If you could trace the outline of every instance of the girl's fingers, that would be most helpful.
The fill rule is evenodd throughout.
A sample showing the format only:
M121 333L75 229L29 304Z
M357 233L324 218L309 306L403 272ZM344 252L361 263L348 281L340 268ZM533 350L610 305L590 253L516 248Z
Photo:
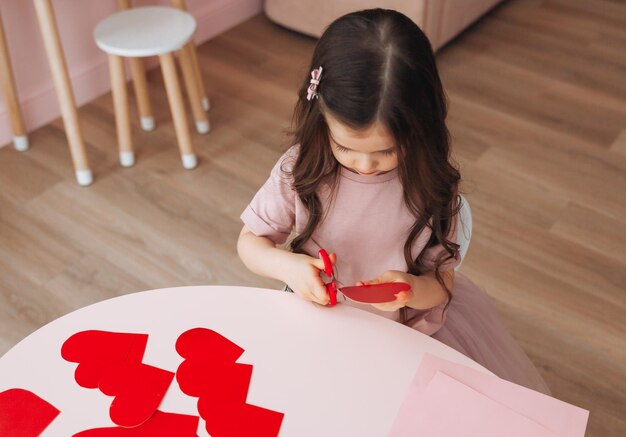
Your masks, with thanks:
M323 271L325 267L324 264L323 260L318 258L313 258L313 260L311 263L315 268L321 271Z
M320 291L316 290L316 294L314 294L314 301L319 304L324 305L328 304L329 300L329 296L324 288L323 294L317 294Z
M393 303L372 304L374 307L380 310L385 311L395 311L405 306L406 305L399 305L395 302Z
M329 258L331 262L333 265L336 264L337 257L335 253L331 253L329 256Z
M394 311L398 309L399 308L395 305L393 305L382 303L384 304L372 304L374 307L380 310L385 311Z
M404 291L400 292L395 295L397 300L405 302L410 300L411 294L409 291Z
M328 297L321 299L313 293L307 293L301 295L301 298L308 301L322 305L326 305L328 302Z
M314 298L314 301L320 304L325 305L329 302L328 292L321 278L318 276L313 287L311 291Z
M394 311L399 309L405 306L410 300L412 296L412 292L408 291L404 291L396 294L396 300L391 302L376 304L371 304L376 308L383 311Z

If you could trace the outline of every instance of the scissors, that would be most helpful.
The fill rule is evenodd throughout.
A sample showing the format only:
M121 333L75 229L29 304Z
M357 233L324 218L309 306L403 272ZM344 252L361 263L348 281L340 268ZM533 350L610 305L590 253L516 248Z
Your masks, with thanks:
M320 249L319 256L322 260L324 264L324 272L330 281L324 284L328 294L330 300L327 306L331 307L336 305L337 301L337 290L336 279L334 269L328 254L324 249Z
M411 286L407 283L403 282L396 282L345 287L337 288L339 282L335 276L335 272L328 254L324 249L320 249L319 256L322 260L324 264L324 272L330 281L324 284L330 299L327 306L331 307L336 305L337 301L337 292L340 291L346 296L354 301L364 303L382 303L395 301L397 293L410 290Z

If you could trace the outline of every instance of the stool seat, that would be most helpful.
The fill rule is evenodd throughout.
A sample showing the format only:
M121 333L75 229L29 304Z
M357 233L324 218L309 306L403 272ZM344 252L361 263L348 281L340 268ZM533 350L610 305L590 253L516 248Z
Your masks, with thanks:
M153 6L130 9L116 13L101 21L94 30L94 36L97 46L106 53L123 57L139 57L158 56L179 50L190 41L196 29L196 21L190 14L177 8Z

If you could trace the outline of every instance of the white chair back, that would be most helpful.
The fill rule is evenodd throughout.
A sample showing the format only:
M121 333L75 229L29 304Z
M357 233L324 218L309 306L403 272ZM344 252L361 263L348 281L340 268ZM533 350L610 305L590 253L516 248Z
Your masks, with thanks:
M468 250L472 233L472 213L469 204L465 198L460 195L461 205L459 213L460 227L457 233L457 242L460 246L461 263L455 268L455 271L459 269L464 258Z

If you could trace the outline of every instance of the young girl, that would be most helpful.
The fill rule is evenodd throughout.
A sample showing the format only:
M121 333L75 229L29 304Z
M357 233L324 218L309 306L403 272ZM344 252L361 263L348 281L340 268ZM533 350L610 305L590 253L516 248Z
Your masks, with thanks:
M451 346L503 378L548 394L549 390L536 369L499 320L485 293L467 278L453 269L461 262L456 241L460 204L458 189L460 174L450 162L449 134L445 124L446 102L430 43L418 26L405 16L392 10L375 9L352 13L339 18L326 29L314 50L310 76L303 82L294 114L294 145L278 160L269 178L240 217L245 222L238 241L238 254L249 269L258 274L283 281L298 296L325 306L330 301L319 272L325 267L317 255L321 247L329 252L341 285L403 281L411 285L411 291L398 294L395 301L385 304L360 304L340 297L340 304L349 304L401 322ZM295 235L287 250L281 248L293 231Z

